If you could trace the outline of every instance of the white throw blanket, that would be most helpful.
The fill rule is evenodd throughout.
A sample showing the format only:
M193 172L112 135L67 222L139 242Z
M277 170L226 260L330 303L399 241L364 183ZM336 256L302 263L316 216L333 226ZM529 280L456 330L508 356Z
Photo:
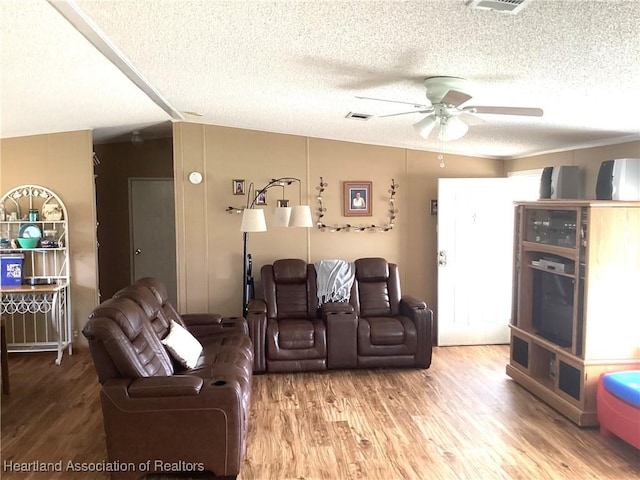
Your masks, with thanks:
M342 260L322 260L315 263L315 267L317 276L317 293L319 305L330 302L348 302L350 298L350 292L355 276L355 264Z

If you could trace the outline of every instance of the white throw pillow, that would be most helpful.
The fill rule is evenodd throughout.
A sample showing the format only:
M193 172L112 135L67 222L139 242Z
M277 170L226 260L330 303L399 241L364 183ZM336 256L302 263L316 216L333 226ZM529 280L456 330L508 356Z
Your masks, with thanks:
M185 367L190 368L195 368L199 357L203 349L200 343L189 331L173 320L171 320L170 328L170 332L161 342L178 362Z

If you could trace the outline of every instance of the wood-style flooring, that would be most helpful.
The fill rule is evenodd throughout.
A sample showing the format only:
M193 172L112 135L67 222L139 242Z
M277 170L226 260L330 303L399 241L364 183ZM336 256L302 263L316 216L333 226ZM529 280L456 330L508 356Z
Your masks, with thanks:
M435 348L431 369L361 370L295 374L272 374L255 376L246 456L239 479L575 479L640 479L640 452L619 439L601 437L598 430L579 428L505 376L509 352L506 346ZM81 350L72 356L64 356L61 367L53 364L54 354L13 354L9 356L11 393L1 397L1 479L108 479L107 474L69 473L7 473L6 462L102 462L107 458L98 393L99 388L89 353Z

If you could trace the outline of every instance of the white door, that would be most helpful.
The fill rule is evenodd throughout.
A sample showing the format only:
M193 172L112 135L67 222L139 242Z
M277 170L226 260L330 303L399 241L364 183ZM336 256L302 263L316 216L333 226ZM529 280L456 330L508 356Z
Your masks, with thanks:
M485 179L439 179L438 192L438 345L506 344L509 340L509 324L511 315L514 201L537 198L537 187L539 180L533 180L533 188L523 191L521 179L514 181L508 178L489 178Z
M176 243L175 236L175 218L174 183L172 179L140 178L131 178L130 183L130 205L131 271L132 281L144 277L150 276L159 278L164 283L168 290L170 299L173 305L177 305Z

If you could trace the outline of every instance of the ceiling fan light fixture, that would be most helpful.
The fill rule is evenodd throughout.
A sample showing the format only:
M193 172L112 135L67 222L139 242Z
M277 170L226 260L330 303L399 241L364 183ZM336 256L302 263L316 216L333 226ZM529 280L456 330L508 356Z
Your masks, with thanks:
M430 115L413 125L415 129L421 137L427 139L429 135L434 128L437 122L433 115Z
M412 126L421 137L427 139L437 124L439 124L438 138L440 142L456 140L462 137L467 133L469 126L457 116L464 114L487 114L533 116L543 116L543 110L539 108L507 107L503 106L462 106L473 97L468 92L469 82L463 78L446 76L437 76L433 77L427 77L424 81L426 92L430 105L425 105L409 103L417 110L381 115L379 117L392 117L410 114L428 114ZM359 97L357 98L404 104L409 102L384 99L378 99L371 97ZM499 0L505 2L527 1L529 0Z
M502 13L516 14L528 4L530 0L466 0L465 5L471 9L495 11Z
M462 137L467 133L468 129L468 125L457 117L446 117L441 120L441 127L439 133L439 139L443 141L450 141L458 139Z

